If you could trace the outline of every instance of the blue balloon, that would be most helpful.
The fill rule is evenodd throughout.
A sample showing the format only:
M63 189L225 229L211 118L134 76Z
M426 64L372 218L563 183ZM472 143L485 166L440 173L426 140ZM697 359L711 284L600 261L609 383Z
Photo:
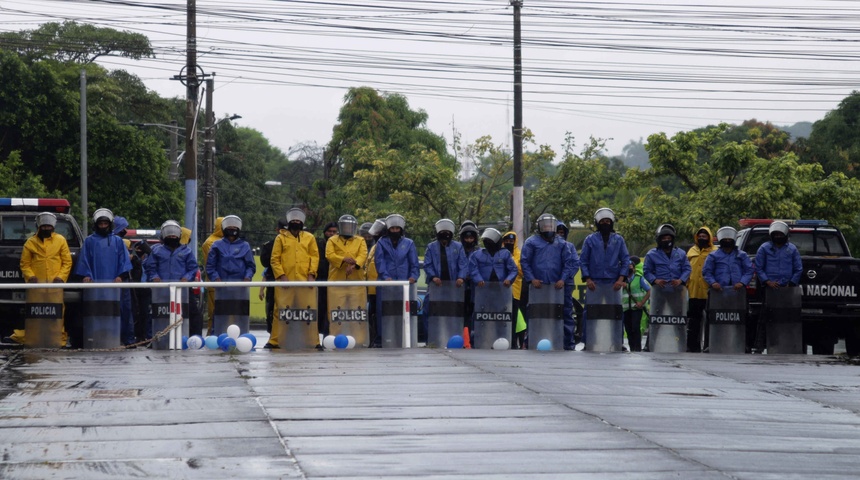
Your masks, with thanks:
M340 334L335 337L334 342L336 348L341 349L345 349L348 345L348 339L346 335Z
M213 350L219 348L218 341L218 337L214 336L215 335L211 335L206 337L205 342L205 346L209 349Z
M252 343L252 348L256 346L257 342L257 340L255 336L253 334L249 333L245 333L245 334L240 335L240 337L246 337L250 339Z
M549 339L543 339L538 342L537 346L537 350L542 351L549 351L552 349L552 345Z
M219 348L220 347L225 339L229 337L228 334L224 333L221 333L217 338Z
M234 338L227 337L221 342L220 346L221 350L225 352L229 352L236 349L236 342Z
M447 344L447 349L462 349L464 345L464 340L462 336L458 335L453 335L449 340Z
M183 350L187 350L188 348L188 338L190 337L182 335L182 348Z

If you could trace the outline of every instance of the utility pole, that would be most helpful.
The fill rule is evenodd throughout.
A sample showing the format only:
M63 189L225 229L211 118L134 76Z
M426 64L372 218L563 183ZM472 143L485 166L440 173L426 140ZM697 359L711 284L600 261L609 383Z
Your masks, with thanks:
M522 164L523 148L522 89L522 60L521 37L521 10L524 0L511 0L514 12L514 125L512 130L514 182L513 186L512 213L513 230L517 233L518 238L525 239L524 224L524 200Z
M215 191L214 168L214 119L213 102L214 78L206 78L206 110L205 114L206 126L204 132L204 162L205 174L204 197L204 232L211 232L214 230L215 216Z
M170 120L170 138L169 167L168 176L169 180L175 181L179 179L178 164L178 120Z
M196 124L198 99L197 54L196 29L196 0L187 0L187 55L185 79L186 83L186 122L185 177L185 226L192 231L190 245L196 259L198 247L197 202L197 161Z
M87 133L87 99L86 95L87 85L87 81L86 70L82 69L80 73L80 151L81 177L81 206L82 214L81 221L86 233L88 222L88 179L87 172L88 168Z

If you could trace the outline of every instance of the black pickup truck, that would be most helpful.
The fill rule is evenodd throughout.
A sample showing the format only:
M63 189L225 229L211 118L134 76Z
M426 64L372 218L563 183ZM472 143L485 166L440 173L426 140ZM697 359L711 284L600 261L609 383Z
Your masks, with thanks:
M83 243L83 237L80 227L70 212L70 203L64 199L0 198L0 284L25 283L20 267L20 260L24 244L28 238L36 232L35 220L38 213L47 211L54 213L57 217L55 232L66 238L74 263ZM0 293L0 338L10 335L15 328L23 328L24 320L26 293L24 289L16 290L2 289ZM74 334L80 309L81 296L80 289L64 289L66 328L72 340L78 337Z
M813 346L813 354L833 354L835 344L839 338L845 338L847 354L860 355L860 260L852 257L842 233L835 227L822 220L785 221L789 226L789 241L797 247L801 255L803 270L801 275L803 335L804 344ZM753 258L761 245L769 240L768 231L770 220L757 220L747 219L740 222L743 229L739 232L738 246ZM752 320L758 318L762 302L761 290L757 288L757 282L754 278L749 287L750 311Z

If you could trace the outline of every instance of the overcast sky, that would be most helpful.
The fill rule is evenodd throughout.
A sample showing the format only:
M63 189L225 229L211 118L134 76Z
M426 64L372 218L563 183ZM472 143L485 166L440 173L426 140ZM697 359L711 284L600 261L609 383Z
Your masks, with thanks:
M580 145L590 136L609 139L608 152L617 155L628 141L662 131L670 134L720 122L738 123L751 118L782 125L819 120L858 85L857 59L860 36L860 3L847 1L783 0L618 1L525 0L523 10L524 124L535 133L538 141L559 149L569 131ZM328 142L347 88L363 85L406 95L412 107L429 113L428 127L450 141L455 128L467 143L488 134L498 143L507 143L512 121L512 8L507 0L336 1L230 0L197 0L198 62L206 73L217 73L214 101L217 115L240 114L237 124L259 130L282 151L304 141ZM165 96L185 96L184 87L168 78L179 73L185 62L186 0L0 0L0 31L32 29L45 22L71 20L147 34L158 58L138 61L104 57L97 62L110 69L124 68L140 76L148 87Z

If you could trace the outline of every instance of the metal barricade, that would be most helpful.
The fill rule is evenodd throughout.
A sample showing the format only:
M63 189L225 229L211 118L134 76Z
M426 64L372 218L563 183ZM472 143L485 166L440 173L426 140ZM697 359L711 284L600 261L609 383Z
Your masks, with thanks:
M564 289L557 289L551 284L544 284L538 289L529 283L528 322L528 350L537 350L541 341L548 340L551 350L563 350L563 321Z
M378 300L381 304L380 314L380 329L383 348L406 348L417 345L417 321L418 303L417 288L416 284L409 284L409 302L407 307L409 314L409 331L405 332L404 325L403 308L404 310L402 287L391 287L387 286L377 287L377 294ZM406 343L407 338L409 343Z
M171 299L171 292L169 287L154 287L152 290L152 333L154 335L165 330L173 323L171 319L171 313L186 318L190 311L188 303L188 289L184 288L176 288L176 295L181 295L181 300L178 306L175 299ZM171 348L170 339L169 335L165 335L159 338L155 339L151 342L152 348L156 350L167 350ZM189 322L183 321L178 328L183 336L189 336L190 327Z
M427 341L427 346L433 348L445 348L453 335L463 335L463 324L465 308L464 299L465 288L457 286L454 281L443 281L440 286L431 282L428 286L428 293L425 299L425 306L428 310Z
M586 290L586 314L587 332L585 350L599 352L618 352L623 351L622 291L613 289L613 284L605 284L595 283L595 290Z
M473 347L480 349L492 349L497 340L504 339L510 347L513 317L512 310L512 287L506 287L500 282L485 282L484 286L474 286L475 296L474 304L475 330L475 339Z
M718 354L744 354L746 344L746 325L747 313L746 292L745 288L736 290L728 286L720 291L710 290L708 298L707 313L707 319L709 331L709 343L708 352Z
M678 353L686 351L687 335L686 329L688 321L687 316L688 300L687 289L683 286L674 287L670 286L661 287L654 285L651 290L650 322L648 343L650 351L660 353Z

